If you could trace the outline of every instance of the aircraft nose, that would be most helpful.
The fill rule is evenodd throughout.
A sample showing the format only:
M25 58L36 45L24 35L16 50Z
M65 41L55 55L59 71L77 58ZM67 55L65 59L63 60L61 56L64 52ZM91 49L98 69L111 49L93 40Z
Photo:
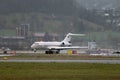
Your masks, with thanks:
M32 50L33 48L33 43L31 46Z
M31 47L33 50L35 48L35 44L32 44Z
M31 46L32 49L38 48L39 44L40 43L33 43Z

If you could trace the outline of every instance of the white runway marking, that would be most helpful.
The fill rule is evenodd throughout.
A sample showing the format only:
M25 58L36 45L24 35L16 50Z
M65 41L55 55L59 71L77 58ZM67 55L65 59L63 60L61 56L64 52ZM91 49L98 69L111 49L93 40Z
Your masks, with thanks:
M7 54L3 54L1 55L0 56L0 57L9 56L14 56L12 55Z
M120 64L120 60L0 60L0 62L75 62L88 63L105 63L108 64L106 63L111 64Z

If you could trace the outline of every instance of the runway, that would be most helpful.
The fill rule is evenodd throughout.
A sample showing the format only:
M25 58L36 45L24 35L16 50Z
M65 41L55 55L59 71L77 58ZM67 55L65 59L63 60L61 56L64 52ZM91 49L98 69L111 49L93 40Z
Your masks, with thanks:
M87 63L99 63L112 64L120 64L120 60L0 60L0 62L74 62Z

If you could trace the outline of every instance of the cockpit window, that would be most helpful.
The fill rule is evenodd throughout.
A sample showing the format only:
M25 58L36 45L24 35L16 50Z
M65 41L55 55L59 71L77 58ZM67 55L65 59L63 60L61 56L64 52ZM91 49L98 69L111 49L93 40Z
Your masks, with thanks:
M34 45L39 45L39 43L34 43Z

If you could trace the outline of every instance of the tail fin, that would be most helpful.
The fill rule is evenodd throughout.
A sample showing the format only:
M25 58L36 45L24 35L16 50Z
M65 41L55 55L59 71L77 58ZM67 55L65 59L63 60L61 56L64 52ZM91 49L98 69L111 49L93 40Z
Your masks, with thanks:
M68 33L62 42L69 42L67 43L71 42L72 35L73 36L85 36L85 34L76 34Z
M70 37L71 33L68 33L64 39L63 42L67 42L71 41L71 35Z

